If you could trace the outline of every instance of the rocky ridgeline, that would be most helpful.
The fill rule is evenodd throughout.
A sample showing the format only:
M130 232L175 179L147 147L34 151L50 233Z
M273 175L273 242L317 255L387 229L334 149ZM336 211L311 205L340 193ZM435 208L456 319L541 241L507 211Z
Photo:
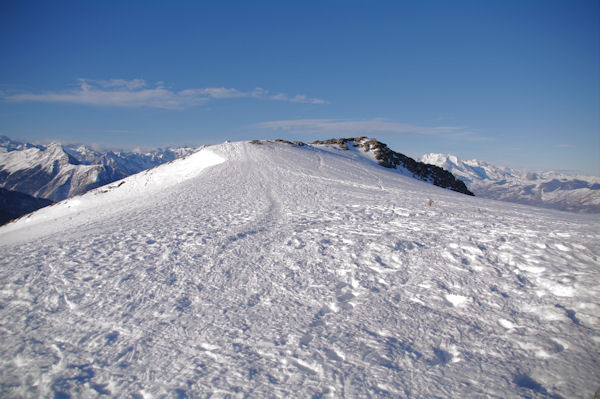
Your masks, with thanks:
M359 147L366 152L373 151L375 158L380 165L387 168L394 169L402 168L409 172L414 178L432 183L437 186L472 196L475 196L467 187L464 182L458 179L451 173L437 166L417 161L403 154L394 151L387 147L387 145L376 140L361 136L362 137L344 138L334 138L322 141L319 139L308 144L313 145L336 145L345 150L349 150L350 146L355 148ZM293 142L276 138L275 142L286 143L291 145L302 146L307 145L300 141ZM252 140L251 144L260 144L260 140Z

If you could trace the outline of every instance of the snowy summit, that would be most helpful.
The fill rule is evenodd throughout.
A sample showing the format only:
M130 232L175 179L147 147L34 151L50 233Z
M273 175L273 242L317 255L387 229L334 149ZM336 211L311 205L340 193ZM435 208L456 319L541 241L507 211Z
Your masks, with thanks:
M47 207L0 228L0 395L4 397L92 397L100 395L142 397L471 397L592 397L600 385L600 224L597 216L570 214L474 197L430 184L437 178L416 179L406 167L385 168L373 152L335 142L304 145L262 141L229 143L207 147L185 157Z

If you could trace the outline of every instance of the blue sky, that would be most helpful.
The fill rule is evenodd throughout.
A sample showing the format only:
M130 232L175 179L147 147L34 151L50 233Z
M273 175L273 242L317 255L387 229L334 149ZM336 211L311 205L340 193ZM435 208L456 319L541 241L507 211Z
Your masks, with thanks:
M600 4L597 0L441 1L168 1L0 1L0 133L20 140L41 141L50 139L126 149L280 137L307 141L319 138L362 135L375 137L397 150L413 157L428 152L446 152L512 167L571 170L600 175Z

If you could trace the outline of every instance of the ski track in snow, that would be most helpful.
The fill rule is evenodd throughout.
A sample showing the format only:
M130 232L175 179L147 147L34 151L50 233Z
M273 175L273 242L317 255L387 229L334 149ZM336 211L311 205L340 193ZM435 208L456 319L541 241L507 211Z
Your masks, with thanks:
M146 191L122 201L96 205L97 218L59 204L52 208L66 225L20 221L0 231L0 396L4 397L93 397L101 395L143 397L591 397L600 386L600 245L599 219L468 197L422 183L376 166L372 162L335 149L293 148L284 144L253 145L236 143L208 148L227 160L167 189ZM78 198L82 203L98 194L90 193ZM104 195L117 197L121 186Z

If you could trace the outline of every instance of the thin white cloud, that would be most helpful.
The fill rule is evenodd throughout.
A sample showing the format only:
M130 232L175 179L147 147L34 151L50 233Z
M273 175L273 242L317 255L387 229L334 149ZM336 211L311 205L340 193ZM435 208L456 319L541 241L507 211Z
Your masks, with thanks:
M420 126L395 122L382 119L360 120L328 119L300 119L296 120L286 120L262 122L255 125L257 128L300 133L313 133L337 135L411 135L434 136L441 136L469 141L487 141L487 138L482 137L461 127L453 126Z
M277 93L279 94L271 95L270 98L271 100L280 101L288 101L289 99L290 98L286 95L282 93Z
M302 94L290 96L280 93L273 95L263 88L257 88L251 91L242 91L234 88L216 87L187 89L176 91L165 87L164 82L158 82L151 87L144 79L134 79L130 80L120 79L100 80L78 79L78 88L73 90L57 92L8 94L0 93L1 97L10 102L35 102L70 103L94 106L122 107L127 108L143 107L173 109L187 108L213 100L218 100L240 98L253 98L277 101L283 101L299 103L323 104L326 102L319 98L311 98Z
M120 79L111 79L109 80L100 80L96 81L88 80L90 82L94 82L105 88L125 88L131 90L139 89L148 86L144 79L134 79L130 80ZM157 82L157 86L162 86L161 82Z
M325 100L318 98L310 98L305 95L299 94L291 97L283 93L278 93L267 97L271 100L278 101L284 101L296 103L319 104L325 104L326 102Z

